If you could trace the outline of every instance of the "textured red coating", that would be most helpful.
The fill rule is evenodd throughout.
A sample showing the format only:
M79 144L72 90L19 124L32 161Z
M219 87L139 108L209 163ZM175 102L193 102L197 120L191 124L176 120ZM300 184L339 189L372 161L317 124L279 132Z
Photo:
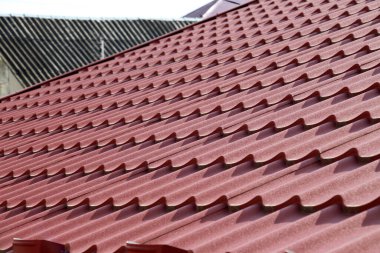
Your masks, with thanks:
M0 100L0 249L11 250L13 237L28 240L46 240L69 246L70 252L128 252L126 243L133 240L139 248L172 247L191 252L361 252L377 252L380 229L378 221L380 198L380 124L380 76L379 1L330 0L312 1L262 1L254 2L131 50L123 52L105 61L82 68L71 74L36 86L32 89Z

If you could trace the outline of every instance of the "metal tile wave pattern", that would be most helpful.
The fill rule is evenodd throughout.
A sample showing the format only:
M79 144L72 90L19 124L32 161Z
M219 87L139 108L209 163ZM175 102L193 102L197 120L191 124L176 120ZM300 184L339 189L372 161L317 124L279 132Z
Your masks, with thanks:
M339 1L317 1L263 0L248 4L111 58L77 70L69 76L51 80L21 93L2 99L0 105L0 249L12 251L12 239L45 240L69 246L70 252L128 252L128 241L149 245L168 245L191 252L270 252L277 251L300 252L378 252L380 196L380 102L380 1L343 0Z

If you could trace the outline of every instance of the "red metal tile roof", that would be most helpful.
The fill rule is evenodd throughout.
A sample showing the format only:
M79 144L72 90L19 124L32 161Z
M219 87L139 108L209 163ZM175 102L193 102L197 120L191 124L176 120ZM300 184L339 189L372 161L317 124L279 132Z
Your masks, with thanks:
M262 1L254 2L151 42L1 100L0 107L0 250L11 250L14 237L14 252L23 252L25 244L37 248L45 245L74 252L324 252L378 252L380 199L380 132L379 82L380 72L379 1L280 0Z

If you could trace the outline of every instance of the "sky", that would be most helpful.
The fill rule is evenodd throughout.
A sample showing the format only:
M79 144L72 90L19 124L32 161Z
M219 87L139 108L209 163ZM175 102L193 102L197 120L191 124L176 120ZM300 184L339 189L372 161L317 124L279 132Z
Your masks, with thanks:
M212 0L100 0L13 0L0 0L0 15L7 15L11 14L16 15L22 15L63 17L100 18L146 18L169 19L179 18L205 4Z

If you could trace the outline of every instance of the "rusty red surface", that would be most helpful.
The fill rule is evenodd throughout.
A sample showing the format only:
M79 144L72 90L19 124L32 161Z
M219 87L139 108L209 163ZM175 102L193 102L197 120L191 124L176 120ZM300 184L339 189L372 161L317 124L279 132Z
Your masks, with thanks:
M380 72L379 1L340 0L257 1L143 45L1 100L0 111L0 250L11 251L13 238L32 241L44 240L67 246L71 252L128 252L127 241L136 242L139 248L172 247L184 252L378 252L380 203L380 103L379 82Z

